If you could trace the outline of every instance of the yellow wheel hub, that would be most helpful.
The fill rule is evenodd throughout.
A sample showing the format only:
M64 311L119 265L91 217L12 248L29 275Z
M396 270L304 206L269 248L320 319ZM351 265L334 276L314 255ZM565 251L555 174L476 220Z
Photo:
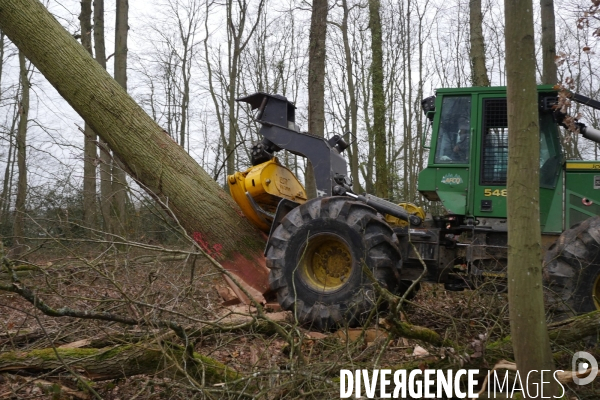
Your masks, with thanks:
M320 234L310 238L307 246L305 247L299 267L300 272L307 284L314 289L320 291L335 291L342 287L347 281L350 276L353 262L349 247L345 241L338 236L333 234Z
M595 281L593 286L592 293L593 298L596 309L600 310L600 275L598 275Z

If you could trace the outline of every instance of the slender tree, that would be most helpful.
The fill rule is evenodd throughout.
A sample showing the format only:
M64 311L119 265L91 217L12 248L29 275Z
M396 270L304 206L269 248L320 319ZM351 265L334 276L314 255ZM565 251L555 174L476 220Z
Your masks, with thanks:
M555 388L548 383L544 383L539 370L555 370L547 331L543 298L541 240L539 201L539 132L538 99L536 86L533 17L532 0L505 0L507 96L509 138L507 187L508 243L508 294L511 332L516 363L521 377L527 377L525 389L535 390L535 385L546 385L545 395L551 396ZM531 397L525 393L523 397Z
M308 92L308 130L311 134L324 137L325 121L325 81L326 47L327 23L328 5L327 0L313 0L311 16L311 22L309 38ZM308 164L305 179L305 184L308 197L313 198L317 196L312 165Z
M97 201L96 200L96 172L97 150L97 136L91 129L87 123L85 123L84 132L84 165L83 188L83 222L86 227L95 228L96 212ZM81 3L80 23L81 31L81 43L91 55L92 53L92 25L91 21L92 13L92 0L83 0Z
M472 79L473 86L490 86L486 64L484 40L482 26L483 18L481 8L481 0L470 0L469 4L470 24L470 52Z
M10 226L9 221L10 217L9 213L11 202L10 200L12 196L12 174L14 167L14 162L16 150L15 141L15 130L17 125L19 113L18 108L18 104L15 103L14 108L11 126L7 136L8 136L8 142L7 157L3 180L2 191L0 194L0 225L5 227Z
M13 115L11 119L11 124L6 135L6 141L8 142L8 146L3 146L7 153L6 162L3 178L2 189L0 193L0 226L4 226L3 233L7 232L6 227L10 226L9 221L10 216L9 215L11 193L12 171L14 163L15 143L14 144L15 131L18 120L18 108L16 102L13 108ZM2 73L4 69L5 57L5 50L6 36L4 32L0 30L0 84L2 83ZM0 85L0 101L2 94L2 86ZM19 94L17 94L18 99Z
M189 135L189 119L191 68L192 62L195 52L195 41L196 33L200 24L200 1L192 0L184 8L184 15L180 15L179 7L175 4L175 15L177 19L178 32L181 45L180 66L181 78L182 82L180 108L181 118L179 132L179 142L181 146L185 148L187 143L189 152L189 139L186 143L186 135Z
M384 198L388 198L388 184L387 147L387 137L385 125L385 113L386 109L384 87L383 54L382 31L380 12L380 0L369 0L369 24L371 35L372 62L371 67L373 115L373 131L376 144L375 151L375 169L376 175L375 192L377 196Z
M128 15L129 9L128 4L128 0L116 0L116 9L115 38L114 71L114 78L127 92L127 40L129 27L128 24ZM127 192L127 187L126 174L117 161L116 157L113 156L112 171L112 187L114 220L117 230L120 234L124 233L127 222L126 208Z
M18 179L15 206L15 217L13 229L14 241L14 250L13 257L17 258L21 257L25 250L24 241L24 228L26 216L27 171L26 164L26 140L28 119L28 115L30 104L29 96L30 86L25 56L23 52L19 50L19 65L21 89L21 96L19 108L19 119L16 142L17 146L17 155Z
M112 175L111 167L112 163L112 159L111 152L106 142L101 137L99 141L100 149L100 166L100 204L103 222L104 222L104 230L109 233L114 232L114 227L111 210L111 205L113 196ZM104 32L104 0L93 0L94 39L95 59L102 68L106 70L106 54Z
M350 131L353 136L346 139L352 142L349 154L351 174L353 182L353 189L358 192L363 192L359 180L359 158L358 141L354 139L357 137L357 132L358 108L356 96L356 90L354 80L354 75L351 49L350 44L348 28L349 8L346 0L342 0L343 18L340 28L342 32L344 51L344 56L346 68L346 82L348 89L350 121Z
M542 67L543 65L542 80L542 84L551 84L553 85L557 83L556 47L555 19L554 8L554 0L540 0L542 32L541 42L542 46Z
M232 175L235 171L236 162L235 152L237 145L237 133L238 131L236 113L237 106L235 100L237 96L240 61L241 55L255 31L259 23L264 4L264 0L260 0L258 4L256 21L248 27L249 9L250 3L246 0L235 2L232 0L227 0L226 5L228 31L229 69L228 83L227 104L229 113L228 124L228 140L226 144L226 155L227 175ZM243 33L248 30L246 35ZM237 17L235 14L237 9Z

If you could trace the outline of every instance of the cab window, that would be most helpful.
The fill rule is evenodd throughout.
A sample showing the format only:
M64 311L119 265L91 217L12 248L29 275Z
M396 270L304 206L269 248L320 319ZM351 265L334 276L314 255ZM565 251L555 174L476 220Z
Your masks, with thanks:
M435 163L450 164L464 164L469 162L471 126L471 96L454 96L452 97L444 97L442 101L442 108L440 117L436 149L435 158Z
M485 185L506 185L508 161L508 135L507 104L505 98L483 99L483 134L481 158L481 169L480 184ZM551 187L555 185L556 178L561 161L561 156L556 138L556 125L552 119L552 115L540 113L539 125L540 129L540 186L545 187Z
M506 185L508 157L508 133L506 98L493 99L485 99L483 102L483 139L481 167L481 184L490 185Z

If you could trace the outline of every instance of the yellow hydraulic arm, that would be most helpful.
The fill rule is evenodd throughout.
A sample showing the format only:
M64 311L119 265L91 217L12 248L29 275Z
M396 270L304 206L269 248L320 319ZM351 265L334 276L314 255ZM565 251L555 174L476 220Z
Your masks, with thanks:
M279 162L276 156L270 160L252 167L243 172L237 172L233 175L228 175L228 183L232 197L240 207L245 216L256 226L264 232L269 233L276 208L281 199L287 199L301 204L307 201L305 189L292 172Z

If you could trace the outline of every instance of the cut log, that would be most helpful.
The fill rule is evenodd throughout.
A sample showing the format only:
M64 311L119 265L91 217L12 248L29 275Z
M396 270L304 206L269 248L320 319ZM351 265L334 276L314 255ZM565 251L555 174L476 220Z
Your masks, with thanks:
M264 236L246 220L229 195L160 127L151 118L126 92L54 18L38 0L0 0L0 28L17 46L89 125L113 150L133 178L153 196L169 209L189 235L211 256L259 292L264 294L268 289L268 273L262 252L264 245Z
M211 358L195 353L193 359L179 346L162 346L147 344L143 345L125 345L102 349L88 348L54 349L50 348L25 352L6 352L0 355L0 372L9 372L26 371L40 373L62 368L66 363L71 370L75 370L91 380L98 381L116 379L142 374L155 375L171 378L181 378L186 377L185 373L189 374L192 378L201 382L204 374L205 381L212 384L234 381L240 377L236 371ZM186 359L187 368L184 373L182 361ZM180 365L176 366L177 361Z

